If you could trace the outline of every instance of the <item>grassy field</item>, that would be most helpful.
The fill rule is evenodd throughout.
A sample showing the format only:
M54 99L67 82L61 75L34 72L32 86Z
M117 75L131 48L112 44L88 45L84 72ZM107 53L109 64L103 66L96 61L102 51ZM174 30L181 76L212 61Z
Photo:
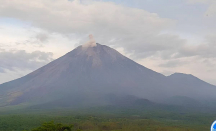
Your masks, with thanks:
M76 111L72 111L69 109L58 109L50 111L42 111L36 110L38 111L33 110L16 112L5 113L1 113L0 118L0 131L21 131L25 130L30 131L30 130L39 126L45 122L54 121L55 123L72 124L74 125L74 130L79 129L86 131L206 131L210 130L210 126L212 122L216 119L216 115L208 113L193 113L189 112L185 113L180 113L168 111L141 111L128 109L126 110L116 110L118 109L106 111L103 109L98 109L94 108L94 109ZM102 114L102 110L104 111Z

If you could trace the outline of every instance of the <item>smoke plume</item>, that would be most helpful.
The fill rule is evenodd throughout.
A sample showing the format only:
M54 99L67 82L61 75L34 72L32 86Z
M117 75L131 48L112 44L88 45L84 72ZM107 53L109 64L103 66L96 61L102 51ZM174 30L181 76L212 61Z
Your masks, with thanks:
M92 47L96 46L96 42L92 34L90 34L89 37L89 41L84 44L83 43L83 47L87 48L88 47Z

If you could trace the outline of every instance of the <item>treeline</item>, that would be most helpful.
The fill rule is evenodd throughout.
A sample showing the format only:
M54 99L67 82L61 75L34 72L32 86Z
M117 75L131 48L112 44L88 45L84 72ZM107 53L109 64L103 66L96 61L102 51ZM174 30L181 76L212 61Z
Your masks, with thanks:
M43 123L40 127L30 130L33 131L72 131L73 127L73 125L66 125L59 123L55 124L52 120L51 122L47 122ZM79 129L75 130L78 131L82 131ZM23 130L26 131L28 130Z
M134 130L139 131L196 131L193 129L185 128L181 127L163 126L162 126L158 123L153 122L155 121L150 121L142 123L140 120L140 122L124 125L123 123L115 122L117 123L112 122L100 124L93 123L91 122L83 123L78 127L74 128L74 125L67 125L59 123L55 124L52 120L51 122L46 122L41 125L41 126L31 130L32 131L136 131ZM28 130L23 130L26 131Z
M21 115L0 115L0 131L202 131L209 130L213 118L210 118L206 116L204 118L201 114L187 115L181 114L180 120L176 115L169 115L169 119L165 118L161 115L162 116L156 118L152 117L151 119L147 118L144 116L137 116L137 115L125 117L120 117L109 115L104 116L100 115L91 116L89 115L85 115L75 116L69 113L67 116L56 114L36 114L32 115L25 114ZM164 116L168 116L165 113Z

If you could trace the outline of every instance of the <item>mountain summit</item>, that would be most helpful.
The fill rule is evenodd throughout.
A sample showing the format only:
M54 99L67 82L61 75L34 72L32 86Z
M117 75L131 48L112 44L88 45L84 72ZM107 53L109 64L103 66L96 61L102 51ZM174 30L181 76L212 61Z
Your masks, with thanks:
M21 78L0 85L0 106L11 105L15 105L24 103L33 105L36 104L47 103L59 101L59 103L67 101L73 105L77 103L85 105L112 104L109 97L113 96L117 97L122 96L131 96L148 99L154 101L159 101L166 98L176 96L186 96L196 98L211 98L214 96L212 92L216 90L215 86L206 83L202 81L193 81L200 83L195 87L188 83L178 82L178 77L172 76L167 77L143 66L124 56L115 50L107 46L99 44L94 42L93 37L91 43L79 46L72 51L35 71Z

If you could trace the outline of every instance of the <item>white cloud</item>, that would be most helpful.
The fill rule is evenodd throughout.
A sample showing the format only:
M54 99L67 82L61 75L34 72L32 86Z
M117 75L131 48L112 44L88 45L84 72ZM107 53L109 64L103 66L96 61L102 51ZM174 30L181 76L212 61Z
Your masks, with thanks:
M188 0L188 3L193 4L201 3L202 4L207 4L208 6L207 11L206 9L205 15L209 16L210 17L216 16L216 1L214 0Z
M214 1L215 0L188 0L188 3L194 4L197 3L210 3Z
M96 38L97 41L103 44L117 45L119 47L125 46L123 47L128 51L134 51L141 55L139 56L148 56L154 54L154 52L166 50L170 48L175 48L184 44L184 40L180 39L178 36L167 34L160 34L162 31L172 27L176 22L173 20L164 18L160 18L157 14L148 12L144 10L126 7L110 2L91 2L88 4L80 4L79 1L75 1L71 2L67 0L55 0L55 2L52 0L22 1L24 0L13 0L9 2L5 0L0 0L0 5L5 5L0 7L0 17L11 17L19 19L25 21L30 22L34 26L41 28L50 32L57 32L65 35L74 33L82 35L89 34L93 34ZM112 39L118 40L112 43L108 43Z
M2 50L1 52L0 50L0 66L1 70L6 69L6 70L23 69L29 69L34 70L41 66L42 66L47 63L53 60L52 57L53 54L48 52L35 51L30 53L27 53L27 52L23 50L7 51Z
M129 32L135 34L131 31L139 31L139 33L141 28L143 33L148 33L148 34L156 32L156 33L167 26L168 26L173 22L172 20L159 18L158 14L150 13L144 10L124 7L113 3L107 2L94 2L88 5L80 4L77 2L71 2L67 0L51 0L43 1L45 0L29 1L17 0L13 0L9 2L6 0L1 0L0 4L5 6L0 7L1 12L0 14L2 17L6 16L28 21L35 25L47 30L57 32L66 33L70 33L74 32L79 33L94 32L96 31L109 32L113 30L117 31L112 33L120 33L118 32L128 34L128 30Z
M40 42L46 42L48 40L49 36L47 33L40 33L36 35L36 40L38 40Z

